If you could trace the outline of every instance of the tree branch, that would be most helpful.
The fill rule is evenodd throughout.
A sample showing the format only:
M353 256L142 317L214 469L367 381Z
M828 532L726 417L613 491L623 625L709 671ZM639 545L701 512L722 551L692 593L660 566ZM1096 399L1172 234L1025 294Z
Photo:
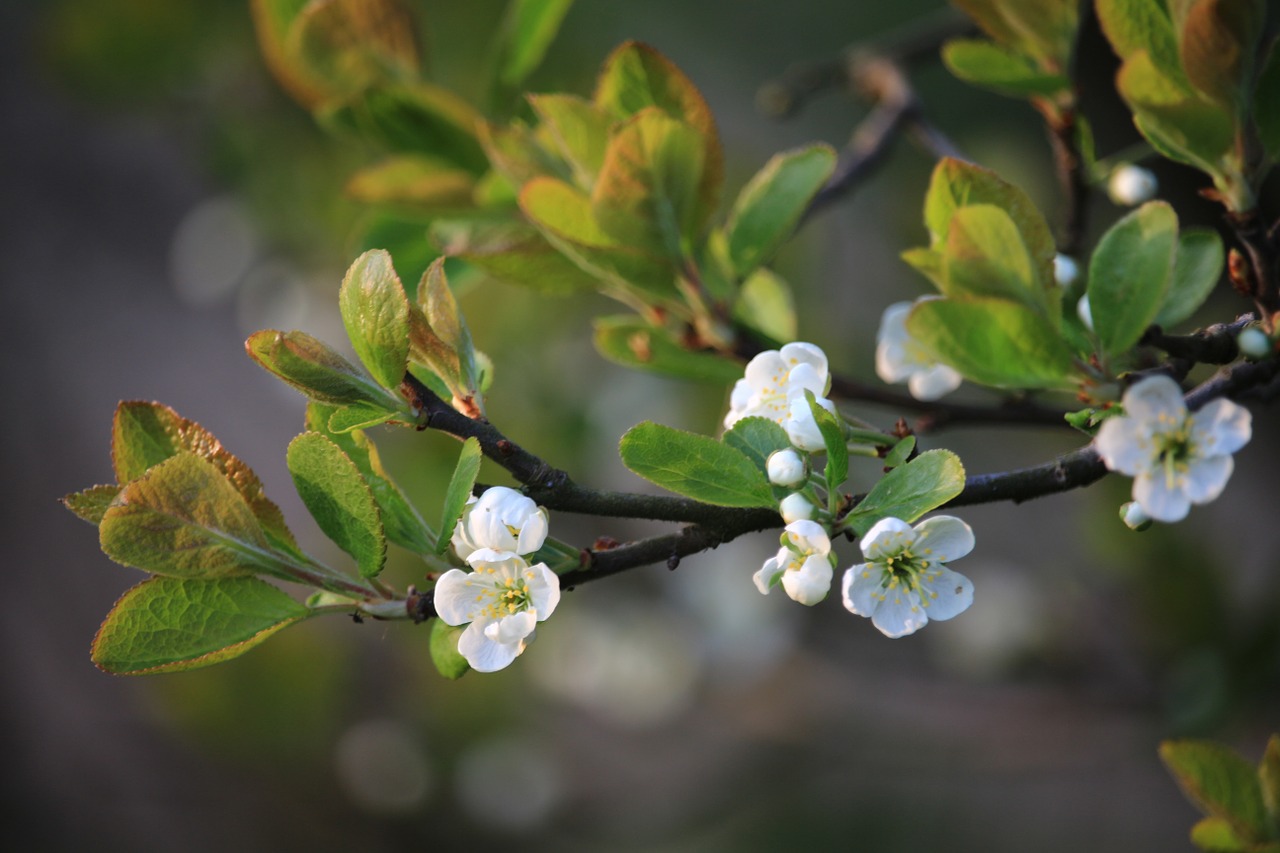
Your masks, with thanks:
M1235 360L1239 355L1236 338L1243 329L1257 319L1253 313L1242 315L1230 324L1219 323L1185 336L1167 336L1159 326L1151 326L1138 343L1156 347L1176 358L1207 364L1227 364Z

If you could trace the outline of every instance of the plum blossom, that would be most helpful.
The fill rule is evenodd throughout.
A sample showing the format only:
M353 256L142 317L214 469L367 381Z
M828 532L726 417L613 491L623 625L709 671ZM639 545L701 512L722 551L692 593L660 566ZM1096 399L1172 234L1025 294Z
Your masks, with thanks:
M543 562L532 566L513 552L482 548L471 554L467 561L474 571L450 570L438 580L434 593L434 606L439 619L451 626L468 624L459 639L458 650L476 672L491 672L503 669L522 653L533 636L536 623L548 619L560 600L559 578Z
M790 523L797 521L812 519L815 512L815 506L805 495L798 493L792 493L784 498L780 503L779 511L785 522Z
M548 534L548 522L546 510L537 506L533 500L510 488L498 486L487 489L478 499L472 499L466 507L453 533L451 542L459 557L465 560L475 551L485 549L527 556L541 548Z
M1134 477L1133 498L1150 518L1167 523L1183 520L1193 504L1203 504L1218 498L1233 470L1233 454L1251 439L1251 415L1248 410L1226 399L1216 399L1194 413L1189 412L1178 384L1167 376L1151 376L1136 383L1123 394L1124 415L1106 419L1093 443L1107 468Z
M768 418L782 426L795 446L808 452L822 451L825 445L805 396L805 391L812 392L820 405L835 414L835 405L825 398L830 381L827 358L821 349L810 343L796 342L785 345L779 350L770 350L759 353L747 364L744 377L736 383L731 394L729 411L724 418L724 428L729 429L741 419L754 416Z
M910 394L918 400L935 400L956 389L961 384L961 375L952 368L935 361L916 339L911 336L907 327L907 317L915 303L900 302L889 306L884 312L877 336L876 363L876 374L888 384L907 382Z
M799 520L788 524L782 537L782 546L775 557L769 559L753 577L753 581L762 594L768 594L773 587L781 583L788 596L801 604L814 605L825 598L830 588L833 575L830 540L824 528L813 521Z
M966 578L943 565L968 554L975 544L971 528L959 518L938 515L913 526L897 518L883 518L862 537L861 548L866 562L855 565L844 573L842 586L844 606L854 614L871 618L876 628L889 637L895 638L914 633L929 621L950 619L967 609L973 601L973 584Z
M1153 198L1158 188L1158 183L1154 174L1148 169L1129 163L1125 163L1116 167L1110 174L1107 185L1107 194L1114 204L1126 206L1135 206Z
M804 458L793 449L788 448L771 453L766 462L766 469L769 480L773 484L785 487L794 487L804 482L808 475L808 467Z

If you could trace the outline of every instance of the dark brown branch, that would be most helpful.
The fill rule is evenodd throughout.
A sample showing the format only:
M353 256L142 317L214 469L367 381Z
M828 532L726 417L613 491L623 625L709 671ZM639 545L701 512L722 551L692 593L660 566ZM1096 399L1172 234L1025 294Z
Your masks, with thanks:
M922 415L914 427L917 433L925 433L938 430L943 427L964 424L989 424L1055 426L1065 426L1065 411L1047 408L1026 400L1010 398L996 405L986 406L919 400L907 394L833 374L831 392L834 397L889 406L898 411L918 412Z
M1227 213L1226 218L1243 248L1249 264L1249 272L1245 288L1256 304L1264 327L1270 332L1275 329L1277 316L1280 312L1280 244L1273 229L1270 233L1257 209L1241 213Z
M1076 111L1072 108L1060 110L1045 111L1045 120L1062 194L1063 222L1058 241L1058 251L1075 259L1080 253L1085 232L1089 184L1082 157L1077 146L1077 130Z
M1239 355L1236 338L1243 329L1257 319L1254 314L1245 314L1228 324L1216 324L1186 336L1167 336L1159 326L1153 326L1145 332L1139 343L1155 347L1178 359L1207 364L1227 364L1235 360Z

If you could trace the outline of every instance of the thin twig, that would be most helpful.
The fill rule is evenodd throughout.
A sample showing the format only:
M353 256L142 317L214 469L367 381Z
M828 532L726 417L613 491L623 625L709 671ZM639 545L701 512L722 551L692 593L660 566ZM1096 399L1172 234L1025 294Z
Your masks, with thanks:
M1236 339L1242 329L1256 321L1256 315L1249 313L1240 316L1230 324L1216 324L1186 336L1166 335L1159 326L1151 326L1138 343L1156 347L1176 358L1204 364L1227 364L1235 360L1239 355Z

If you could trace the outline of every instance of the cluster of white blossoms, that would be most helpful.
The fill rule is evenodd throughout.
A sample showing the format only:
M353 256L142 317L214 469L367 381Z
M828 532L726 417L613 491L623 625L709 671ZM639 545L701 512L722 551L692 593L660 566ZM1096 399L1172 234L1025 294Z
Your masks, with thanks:
M1192 504L1204 504L1220 496L1233 470L1232 455L1251 439L1251 413L1246 409L1226 399L1216 399L1196 412L1189 412L1178 384L1167 376L1152 376L1135 383L1123 394L1124 415L1105 419L1095 439L1095 448L1108 469L1134 477L1133 498L1144 514L1157 521L1176 522L1186 517Z
M441 576L434 590L434 606L439 619L451 626L468 625L459 639L458 650L472 668L480 672L493 672L507 667L531 642L536 624L550 617L560 599L559 577L543 563L529 564L526 557L541 548L548 534L547 512L532 500L507 487L493 487L468 503L450 540L459 557L471 567L471 572L453 569Z
M729 429L740 420L749 417L764 417L782 425L793 445L807 452L821 451L826 446L805 395L806 390L813 393L819 405L835 414L835 405L826 398L830 382L827 358L821 349L809 343L796 342L787 344L779 350L770 350L759 353L747 364L744 377L735 384L731 394L729 411L724 420L725 429Z
M906 319L915 303L900 302L889 306L884 312L878 332L875 362L877 374L883 381L893 384L905 381L912 396L923 401L935 400L955 390L962 381L960 374L949 366L937 362L909 332Z

